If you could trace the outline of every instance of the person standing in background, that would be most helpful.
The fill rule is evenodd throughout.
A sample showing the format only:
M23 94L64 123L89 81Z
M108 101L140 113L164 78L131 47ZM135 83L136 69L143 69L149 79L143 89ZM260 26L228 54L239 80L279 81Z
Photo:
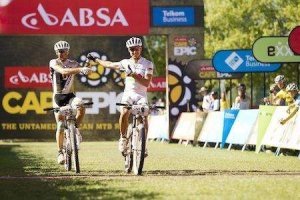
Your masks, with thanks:
M200 91L199 91L201 96L203 97L202 103L201 107L203 108L199 110L202 110L204 112L208 112L210 109L211 101L212 101L210 96L208 92L208 89L205 87L201 87Z
M235 101L233 107L235 109L242 109L240 110L246 109L250 109L250 105L251 101L250 96L249 98L246 94L246 88L245 84L241 83L238 86L238 95L235 99Z
M229 105L226 98L226 91L222 91L224 92L221 92L220 105L220 110L223 111L226 109L229 109Z

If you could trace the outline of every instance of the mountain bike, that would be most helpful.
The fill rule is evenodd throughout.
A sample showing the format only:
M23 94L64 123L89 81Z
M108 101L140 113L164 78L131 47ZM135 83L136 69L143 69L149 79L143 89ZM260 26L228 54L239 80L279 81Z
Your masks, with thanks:
M142 105L138 104L138 105L132 104L134 105L119 103L115 104L119 106L123 106L129 109L131 113L132 117L132 121L129 125L127 129L127 135L126 135L128 143L124 152L122 153L125 158L125 172L129 173L133 170L134 175L141 175L143 169L145 156L146 144L146 137L145 122L145 118L149 115L152 110L156 110L160 108L166 108L163 106L148 105L144 104Z
M78 152L79 148L78 145L80 141L79 142L77 137L79 134L75 133L80 130L76 130L76 119L75 117L77 112L77 108L79 105L72 107L71 105L67 104L66 106L51 108L45 108L44 111L49 111L60 112L64 117L63 126L64 124L64 140L63 151L65 159L65 170L70 171L72 167L72 156L73 154L73 159L75 171L76 173L80 173L80 169ZM94 103L92 102L85 102L80 105L85 106L91 105Z

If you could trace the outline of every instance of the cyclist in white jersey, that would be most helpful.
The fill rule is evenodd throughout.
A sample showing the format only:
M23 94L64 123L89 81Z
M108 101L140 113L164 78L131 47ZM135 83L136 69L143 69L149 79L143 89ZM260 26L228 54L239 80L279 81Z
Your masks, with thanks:
M81 67L78 62L68 59L69 52L70 46L68 42L64 41L58 41L54 46L54 50L58 58L50 60L49 64L52 81L53 95L53 107L63 106L67 104L76 105L80 104L81 99L75 96L74 91L74 78L75 74L81 73L86 75L92 70L88 67ZM58 151L58 157L57 159L59 164L64 164L64 158L62 150L63 146L64 135L63 133L64 129L62 121L63 117L58 113L54 113L57 125L56 136L57 145ZM85 113L84 107L79 107L76 117L77 127L82 120ZM81 138L81 136L78 137Z
M104 67L106 67L118 70L124 70L126 73L124 94L123 94L121 102L131 104L148 104L147 95L147 88L149 85L153 75L153 69L154 67L152 62L148 60L141 56L142 48L142 43L141 38L133 37L126 41L126 46L130 54L131 58L127 59L124 59L119 62L104 61L95 56L91 53L87 55L87 58L96 62L97 62ZM120 127L120 132L119 149L122 153L125 150L127 142L126 134L128 125L128 121L130 113L127 108L123 107L121 110L119 121ZM148 122L146 118L145 123L146 134L148 129Z

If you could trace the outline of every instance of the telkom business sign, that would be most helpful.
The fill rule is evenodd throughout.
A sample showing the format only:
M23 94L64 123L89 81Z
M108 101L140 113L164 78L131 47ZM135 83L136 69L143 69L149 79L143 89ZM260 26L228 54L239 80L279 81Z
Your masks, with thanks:
M140 35L149 33L149 0L131 0L121 1L117 0L103 1L93 1L71 0L67 1L55 0L28 0L24 1L20 0L8 0L0 6L0 34L30 34L34 35L38 34L74 34L78 35L82 34L97 35L111 35L138 34Z
M188 26L201 26L200 18L201 12L203 16L203 7L196 6L194 7L182 7L184 6L173 7L169 6L171 7L152 7L152 26L157 27L167 27Z
M270 72L275 71L280 68L280 64L276 63L262 63L256 60L253 55L252 50L244 50L240 49L242 50L223 50L216 52L213 58L213 65L216 70L217 71L223 73L245 72Z

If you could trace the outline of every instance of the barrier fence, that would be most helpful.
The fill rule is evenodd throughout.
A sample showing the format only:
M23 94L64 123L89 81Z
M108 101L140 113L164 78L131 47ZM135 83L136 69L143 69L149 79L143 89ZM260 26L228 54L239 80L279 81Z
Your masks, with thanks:
M203 142L205 148L208 143L215 143L215 149L220 145L220 148L224 148L226 143L228 145L228 149L230 149L232 144L242 145L244 150L247 145L256 145L256 153L260 152L262 145L287 149L300 150L300 114L298 113L283 125L280 124L280 120L288 115L287 110L288 106L260 106L259 109L243 110L230 109L223 111L210 112L206 114L196 113L182 113L177 122L172 135L172 139L176 139L181 142L186 141Z

